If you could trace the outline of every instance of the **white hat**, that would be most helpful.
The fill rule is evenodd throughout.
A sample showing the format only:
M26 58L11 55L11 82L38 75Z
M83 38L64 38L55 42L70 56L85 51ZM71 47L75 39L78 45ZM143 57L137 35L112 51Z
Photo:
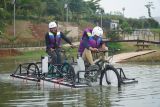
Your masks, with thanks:
M103 35L103 31L101 27L97 26L93 28L92 32L92 36L96 35L100 37L104 36Z
M57 27L57 24L54 22L50 22L49 24L49 28L52 28Z

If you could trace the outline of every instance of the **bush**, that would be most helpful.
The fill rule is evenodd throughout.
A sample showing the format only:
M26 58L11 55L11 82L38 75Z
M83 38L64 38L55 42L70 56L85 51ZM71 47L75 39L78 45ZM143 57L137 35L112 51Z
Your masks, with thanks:
M109 31L107 37L108 39L113 40L120 40L121 38L119 34L119 31L113 30L115 31Z

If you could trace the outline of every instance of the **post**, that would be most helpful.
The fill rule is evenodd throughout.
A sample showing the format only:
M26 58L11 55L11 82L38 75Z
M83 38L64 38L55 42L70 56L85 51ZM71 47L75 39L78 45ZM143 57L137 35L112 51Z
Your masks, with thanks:
M101 14L101 29L103 25L102 24L102 11Z
M66 19L68 25L68 3L67 5L67 12Z
M15 24L15 10L16 4L16 0L13 0L12 2L14 6L14 38L16 33Z
M64 7L66 10L66 21L68 25L68 4L66 3Z
M160 41L160 32L159 34L159 43Z
M66 3L65 2L64 7L66 10L66 28L67 30L68 20L68 3Z
M125 7L122 8L123 14L123 18L124 16Z

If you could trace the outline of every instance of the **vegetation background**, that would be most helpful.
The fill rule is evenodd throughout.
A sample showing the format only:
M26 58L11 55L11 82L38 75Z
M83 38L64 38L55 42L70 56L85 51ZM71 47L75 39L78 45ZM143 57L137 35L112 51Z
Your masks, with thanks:
M0 57L5 56L22 57L22 59L25 57L32 57L37 58L41 56L41 55L45 55L45 51L43 50L39 52L38 56L36 52L30 51L26 52L20 52L12 48L17 47L30 47L45 46L44 41L44 35L48 30L48 23L54 20L60 25L64 26L64 30L66 26L78 26L79 30L79 38L84 28L88 27L92 27L96 25L102 26L105 32L105 36L109 39L118 39L119 35L115 32L120 30L124 32L129 33L136 29L149 29L153 32L160 33L160 26L158 22L151 17L147 18L143 17L138 19L132 18L125 18L122 12L117 12L116 14L112 15L104 12L104 10L99 4L99 0L92 0L88 1L82 0L15 0L16 2L14 3L9 0L0 0L0 51ZM108 46L114 48L120 48L122 52L135 51L136 49L132 43L107 43ZM112 20L119 20L119 24L117 29L110 29L109 24ZM14 6L15 4L16 15L15 13L16 21L16 35L14 35L14 30L13 15ZM152 49L156 49L159 50L159 47L152 45ZM68 31L65 30L63 31L67 34ZM9 52L4 52L9 48ZM103 23L101 24L102 19ZM158 54L160 53L155 53Z

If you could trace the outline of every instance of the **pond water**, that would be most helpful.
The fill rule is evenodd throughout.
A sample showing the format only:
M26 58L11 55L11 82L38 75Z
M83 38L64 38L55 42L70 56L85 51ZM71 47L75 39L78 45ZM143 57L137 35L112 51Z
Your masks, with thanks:
M23 81L19 82L15 81L13 78L9 77L9 74L0 74L0 107L160 107L160 65L148 65L128 64L116 64L117 67L122 67L127 77L132 77L137 79L138 83L122 85L121 88L114 87L110 86L104 86L100 87L100 86L88 88L74 89L58 89L52 88L42 87L33 82L27 82Z

